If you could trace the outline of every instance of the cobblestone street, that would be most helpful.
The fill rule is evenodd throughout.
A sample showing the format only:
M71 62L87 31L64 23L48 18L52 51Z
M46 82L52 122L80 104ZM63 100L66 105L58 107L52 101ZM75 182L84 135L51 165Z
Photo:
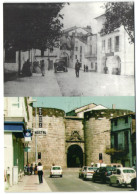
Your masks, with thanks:
M8 81L4 83L4 95L7 96L62 96L134 96L134 76L111 75L109 74L102 74L94 72L83 72L81 69L79 78L78 79L75 75L75 70L70 68L69 67L68 72L59 72L55 74L53 70L47 71L46 70L45 77L42 77L41 74L35 74L31 77L17 78L16 80L12 81Z

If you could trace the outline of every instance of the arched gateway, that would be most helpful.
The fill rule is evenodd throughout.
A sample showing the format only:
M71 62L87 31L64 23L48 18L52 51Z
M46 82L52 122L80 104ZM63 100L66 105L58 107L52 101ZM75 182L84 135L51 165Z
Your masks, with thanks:
M67 167L79 167L83 166L83 153L82 149L79 145L73 144L75 145L71 145L68 149L67 156Z

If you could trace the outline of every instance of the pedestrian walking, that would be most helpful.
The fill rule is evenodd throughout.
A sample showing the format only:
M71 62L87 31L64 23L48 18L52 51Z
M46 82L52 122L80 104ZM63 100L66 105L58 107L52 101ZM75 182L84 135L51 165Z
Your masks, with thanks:
M24 76L32 76L32 70L33 72L32 67L32 65L30 61L29 62L29 58L27 61L25 61L24 65L23 63L22 74Z
M33 164L31 164L30 169L30 175L32 175L33 171Z
M80 64L78 60L77 61L75 65L75 69L76 77L79 77Z
M41 60L41 71L43 77L45 74L45 65L44 60Z
M39 180L39 183L43 183L43 167L41 163L42 162L39 162L37 168Z
M86 70L86 65L84 63L84 73Z

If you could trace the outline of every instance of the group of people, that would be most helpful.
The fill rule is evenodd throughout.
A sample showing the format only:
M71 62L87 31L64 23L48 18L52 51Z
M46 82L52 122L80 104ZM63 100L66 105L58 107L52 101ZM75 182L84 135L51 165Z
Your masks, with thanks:
M25 77L26 76L32 76L32 74L36 66L39 66L41 70L42 76L45 76L45 64L44 60L41 60L39 65L39 62L35 59L34 61L32 66L32 64L29 59L26 61L25 62L23 65L22 71L22 75Z
M84 72L88 72L88 66L84 64Z
M24 168L24 174L30 175L35 174L33 175L38 175L39 181L39 183L43 183L43 167L41 162L39 162L37 167L36 163L34 168L32 163L30 166L29 162Z

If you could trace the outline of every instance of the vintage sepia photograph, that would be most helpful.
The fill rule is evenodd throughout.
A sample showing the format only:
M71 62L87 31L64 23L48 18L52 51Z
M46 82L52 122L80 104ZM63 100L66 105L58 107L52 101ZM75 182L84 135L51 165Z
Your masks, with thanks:
M4 97L4 168L5 192L21 193L30 192L85 192L114 191L112 192L132 191L136 190L136 154L135 101L134 97L129 96L117 97L97 97Z
M81 96L134 96L135 92L134 73L134 1L119 2L91 1L92 2L48 3L3 3L4 41L4 97L25 96Z

